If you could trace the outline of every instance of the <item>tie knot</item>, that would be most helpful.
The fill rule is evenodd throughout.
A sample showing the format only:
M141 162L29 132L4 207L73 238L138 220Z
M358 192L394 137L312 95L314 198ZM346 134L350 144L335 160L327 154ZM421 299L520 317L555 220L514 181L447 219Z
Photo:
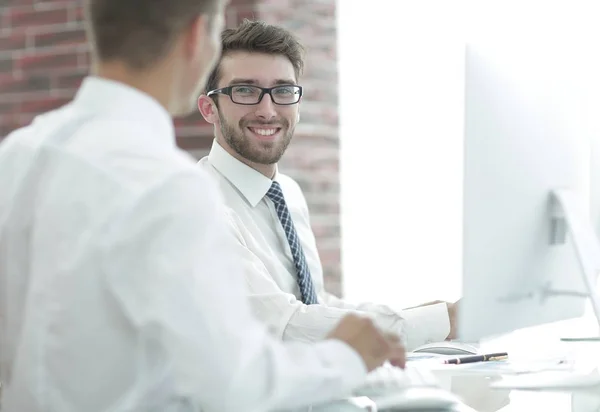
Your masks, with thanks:
M273 202L278 203L285 203L285 201L281 187L279 183L275 181L273 181L271 186L267 192L267 197L269 197Z

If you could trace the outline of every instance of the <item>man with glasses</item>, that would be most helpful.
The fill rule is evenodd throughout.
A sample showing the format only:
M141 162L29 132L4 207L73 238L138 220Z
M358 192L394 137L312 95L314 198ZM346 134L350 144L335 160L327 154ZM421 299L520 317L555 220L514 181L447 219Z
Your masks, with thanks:
M303 67L303 47L289 32L279 27L259 22L244 21L238 28L225 30L222 35L222 58L209 78L206 93L199 98L199 110L207 121L214 125L216 138L209 155L198 164L217 180L229 208L231 233L237 238L237 257L243 262L252 307L258 317L267 323L275 335L285 340L316 341L322 339L341 317L354 311L370 316L382 330L405 335L408 350L433 340L440 341L454 336L456 305L437 301L407 310L393 310L387 306L369 303L355 304L340 299L324 291L322 268L310 224L306 201L299 186L294 180L278 171L277 163L288 147L298 122L302 88L298 83Z

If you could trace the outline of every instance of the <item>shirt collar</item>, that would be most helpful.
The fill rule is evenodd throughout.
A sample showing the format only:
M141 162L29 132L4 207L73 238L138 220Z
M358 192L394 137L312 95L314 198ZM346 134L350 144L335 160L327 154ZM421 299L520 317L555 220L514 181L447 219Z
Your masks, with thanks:
M155 136L160 136L161 140L167 139L172 145L176 145L174 127L172 117L168 112L156 99L140 90L121 82L90 75L85 78L75 96L73 102L77 105L95 113L109 113L115 116L123 116L129 119L136 118L146 124L151 123L152 129L156 131Z
M254 169L240 161L227 152L215 139L213 142L211 150L208 156L209 163L240 191L252 207L255 207L264 197L271 186L273 181L277 180L278 172L276 167L275 176L273 180L270 179Z

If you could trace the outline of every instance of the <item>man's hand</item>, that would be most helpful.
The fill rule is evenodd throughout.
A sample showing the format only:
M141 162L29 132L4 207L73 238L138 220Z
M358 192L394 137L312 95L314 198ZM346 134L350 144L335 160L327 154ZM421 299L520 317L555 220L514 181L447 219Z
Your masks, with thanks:
M332 332L326 338L340 340L346 343L356 351L362 358L369 372L380 366L388 359L392 365L404 368L406 360L405 355L405 349L398 336L383 333L376 327L371 319L358 316L353 314L349 314L344 317Z
M413 307L407 309L411 309L417 307L421 307L428 306L436 304L445 303L447 306L448 313L450 324L450 332L446 339L448 340L455 339L457 335L458 321L458 309L460 300L453 303L443 301L439 300L429 302Z
M458 321L458 313L460 300L453 303L447 303L449 319L450 321L450 328L451 326L450 332L446 340L456 339L457 335Z

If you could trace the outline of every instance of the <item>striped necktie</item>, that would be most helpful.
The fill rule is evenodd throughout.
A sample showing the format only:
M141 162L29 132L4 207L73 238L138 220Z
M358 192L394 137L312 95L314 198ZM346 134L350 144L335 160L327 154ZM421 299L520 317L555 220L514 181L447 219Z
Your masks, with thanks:
M274 181L267 193L267 197L273 201L281 224L284 230L290 247L297 273L297 279L303 302L308 305L318 303L317 296L312 281L310 273L302 247L285 201L281 187L278 182Z

